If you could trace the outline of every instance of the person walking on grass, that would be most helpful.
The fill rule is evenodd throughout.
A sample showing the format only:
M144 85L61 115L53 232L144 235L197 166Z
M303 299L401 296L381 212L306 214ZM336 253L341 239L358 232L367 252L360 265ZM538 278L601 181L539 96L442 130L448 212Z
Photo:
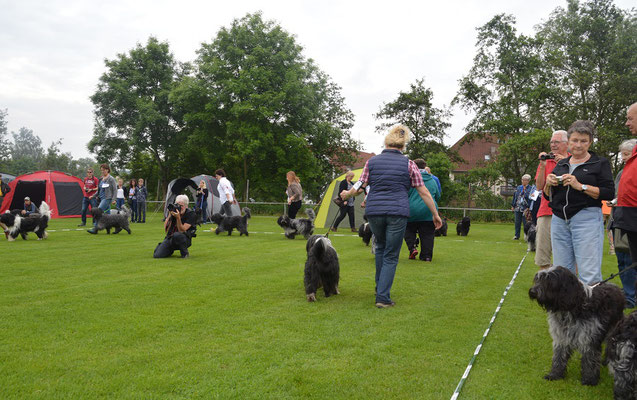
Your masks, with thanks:
M357 229L355 227L355 211L354 213L355 198L351 197L346 201L343 204L339 209L339 215L335 221L334 226L330 229L334 232L336 232L340 223L345 217L346 213L348 215L350 227L352 232L357 232ZM338 193L340 193L351 189L353 185L352 180L354 176L354 172L349 170L346 174L345 180L341 181L339 186Z
M520 236L521 228L524 222L524 212L529 208L530 200L530 196L533 190L533 186L529 185L531 178L529 174L526 174L521 177L522 184L518 186L512 200L511 208L515 213L515 233L514 240L519 240Z
M148 194L147 188L144 184L144 179L139 177L138 182L136 198L137 196L137 223L145 223L146 213L146 201Z
M117 181L110 174L110 168L108 164L105 163L100 165L101 177L99 184L98 197L100 201L98 207L107 214L110 214L111 205L115 203L117 192ZM87 231L90 233L97 233L94 221L94 226Z
M86 218L89 205L90 205L91 209L98 207L98 200L97 200L99 180L98 178L94 176L94 172L92 168L88 168L87 171L87 175L84 179L84 195L82 203L81 222L78 226L86 226Z

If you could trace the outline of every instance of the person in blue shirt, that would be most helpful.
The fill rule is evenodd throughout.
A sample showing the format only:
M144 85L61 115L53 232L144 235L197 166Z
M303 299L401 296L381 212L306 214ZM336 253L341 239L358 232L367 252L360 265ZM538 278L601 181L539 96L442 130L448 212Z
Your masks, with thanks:
M22 216L28 216L33 213L37 213L38 211L35 205L31 201L29 197L25 197L23 210L21 212Z
M511 208L515 213L515 233L514 240L519 240L520 236L521 227L524 222L524 212L528 209L531 202L530 197L533 187L529 185L531 178L529 174L522 175L522 185L518 186L512 200Z

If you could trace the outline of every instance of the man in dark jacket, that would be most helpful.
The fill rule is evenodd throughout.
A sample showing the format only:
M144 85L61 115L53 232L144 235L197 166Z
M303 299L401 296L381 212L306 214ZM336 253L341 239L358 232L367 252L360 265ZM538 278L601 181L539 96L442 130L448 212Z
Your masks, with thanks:
M626 162L619 184L617 196L617 204L613 211L614 226L620 229L627 234L633 266L637 260L637 146L632 150L632 155ZM627 112L627 120L626 125L629 129L632 135L637 136L637 103L633 103L629 108Z
M11 190L7 183L6 183L2 180L2 176L0 174L0 206L1 206L5 196L11 191Z

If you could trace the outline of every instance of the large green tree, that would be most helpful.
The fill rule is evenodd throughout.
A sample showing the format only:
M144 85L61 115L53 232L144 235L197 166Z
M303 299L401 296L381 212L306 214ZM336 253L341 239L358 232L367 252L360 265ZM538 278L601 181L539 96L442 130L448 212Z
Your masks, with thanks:
M172 98L185 122L188 133L188 144L183 154L194 164L209 171L222 166L242 194L245 181L249 180L251 197L281 201L286 184L285 173L292 169L300 176L306 193L316 198L335 172L332 163L334 159L347 159L357 145L350 137L353 115L346 107L338 86L309 59L304 58L302 49L293 36L275 22L264 20L259 12L233 21L230 27L221 29L211 43L203 43L195 62L193 75L183 79Z
M8 124L7 117L8 113L6 109L2 111L0 108L0 171L5 171L9 163L9 159L11 155L11 146L8 135L8 131L7 124Z
M451 114L447 108L437 108L433 106L433 93L431 89L425 86L423 78L410 85L410 90L406 92L399 92L398 97L394 100L383 105L374 117L385 121L377 126L376 130L382 133L386 132L387 128L397 123L401 123L409 127L414 136L407 146L406 152L411 159L423 157L429 154L448 151L442 141L446 135L445 131L451 126L448 120Z
M145 46L139 44L127 54L118 54L114 60L105 60L106 71L100 78L97 90L90 98L94 105L95 125L93 136L88 147L96 155L99 162L108 161L121 168L132 160L147 153L157 166L161 187L165 186L174 173L185 138L181 134L182 123L175 115L169 96L180 76L180 66L170 51L168 43L159 41L151 36Z

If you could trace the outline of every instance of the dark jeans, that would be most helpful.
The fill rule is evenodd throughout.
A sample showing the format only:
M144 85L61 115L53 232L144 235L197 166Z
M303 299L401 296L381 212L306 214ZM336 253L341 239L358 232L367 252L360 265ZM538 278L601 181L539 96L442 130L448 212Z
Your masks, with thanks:
M302 205L302 201L298 199L298 201L291 202L291 203L288 208L288 216L291 220L292 219L296 218L296 216Z
M390 292L393 282L407 222L408 217L392 216L369 216L368 219L372 232L376 238L376 248L375 257L376 273L375 278L377 293L376 298L376 302L387 303L391 302Z
M404 238L407 246L410 251L416 247L415 245L417 233L420 238L421 248L421 252L419 256L420 260L430 259L431 260L433 256L434 238L435 227L433 221L419 221L415 222L408 222L407 225Z
M84 197L83 200L82 205L81 220L83 224L86 224L87 214L88 208L90 204L92 210L97 207L97 200L94 196L94 198Z
M517 211L515 211L515 238L520 238L520 234L521 228L524 224L525 223L525 219L523 215L523 212Z
M630 306L635 306L635 293L636 289L635 287L637 280L637 272L635 269L631 269L623 273L621 273L620 277L627 304ZM616 255L618 263L618 271L621 272L627 268L632 264L631 254L617 251Z
M181 232L177 232L170 237L166 237L163 242L158 244L154 251L153 258L164 258L172 256L175 250L179 250L182 256L188 254L188 249L191 245L191 239L185 234Z
M132 199L130 200L129 200L131 208L131 221L136 222L137 220L137 216L138 212L137 207L137 203L136 199Z
M349 215L349 220L350 226L353 230L355 227L355 219L354 208L355 207L346 205L342 207L341 206L339 211L340 213L334 224L334 228L336 229L340 223L345 217L346 214Z
M125 202L125 199L123 198L117 198L116 201L116 206L117 210L121 210L121 209Z
M224 204L223 202L220 212L221 215L231 216L233 215L231 207L233 202L227 201Z
M137 222L145 222L146 212L146 201L137 201Z

